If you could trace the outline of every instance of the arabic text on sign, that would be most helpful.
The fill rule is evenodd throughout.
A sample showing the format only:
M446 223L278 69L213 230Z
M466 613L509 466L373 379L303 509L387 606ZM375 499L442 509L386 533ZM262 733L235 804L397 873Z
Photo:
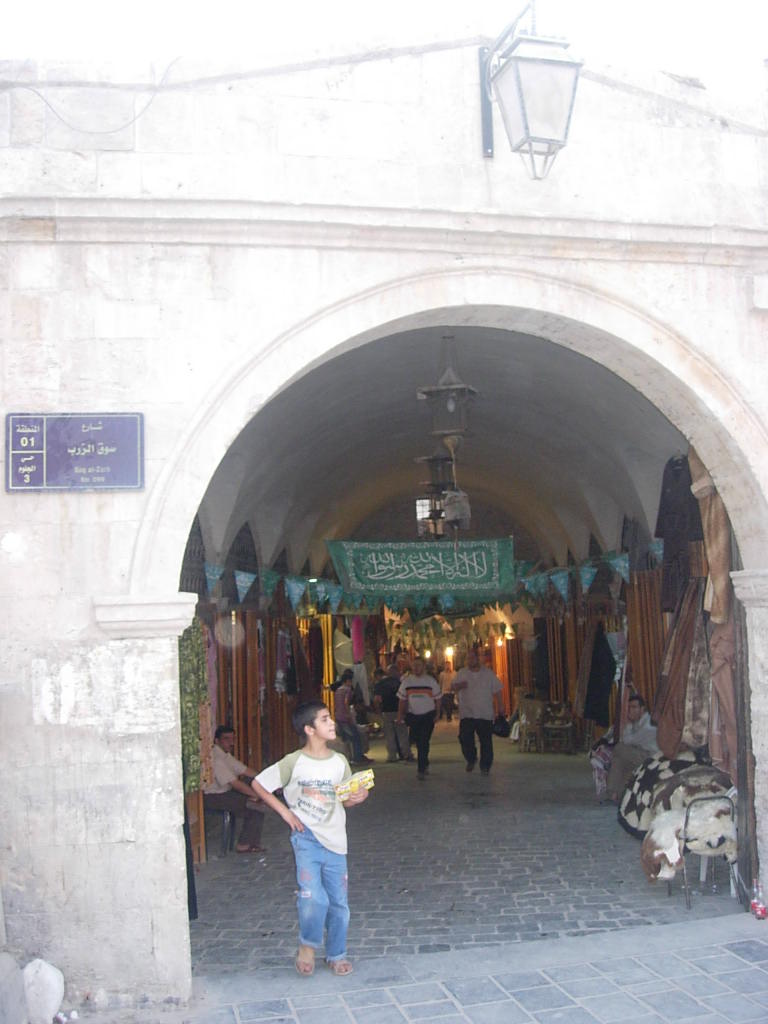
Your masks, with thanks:
M398 557L394 552L382 553L370 553L363 559L363 567L365 575L368 579L378 581L415 579L424 580L435 577L439 577L449 580L473 580L485 578L488 574L487 560L484 551L457 552L440 550L433 553L413 553Z

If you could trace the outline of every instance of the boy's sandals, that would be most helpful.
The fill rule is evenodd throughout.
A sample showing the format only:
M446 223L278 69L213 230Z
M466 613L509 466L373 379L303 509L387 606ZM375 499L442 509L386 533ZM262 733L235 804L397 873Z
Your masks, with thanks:
M345 976L353 973L354 969L353 965L347 959L342 959L338 960L326 960L325 962L329 969L337 976Z
M266 848L260 845L250 845L242 846L238 843L235 848L237 853L241 854L254 853L261 853L266 852Z
M295 967L298 974L302 976L308 977L313 974L315 965L314 950L312 947L300 946L295 961Z

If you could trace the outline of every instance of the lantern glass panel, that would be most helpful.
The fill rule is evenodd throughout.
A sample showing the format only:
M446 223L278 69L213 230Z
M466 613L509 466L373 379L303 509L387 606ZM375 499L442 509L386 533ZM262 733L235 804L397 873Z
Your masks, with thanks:
M449 404L453 407L449 409L448 394L431 400L432 430L432 435L462 435L466 430L467 415L466 410L466 399L460 395L454 395L454 402Z
M511 149L516 150L526 140L527 134L524 110L516 64L510 60L501 67L492 80L492 86L499 108Z
M529 135L532 140L566 142L575 83L575 75L579 71L573 65L555 61L541 63L531 60L520 60L518 67L522 92L525 102Z
M511 148L516 152L532 141L553 142L562 147L567 140L569 124L581 62L567 57L563 50L566 44L533 37L520 37L505 60L494 73L491 82Z

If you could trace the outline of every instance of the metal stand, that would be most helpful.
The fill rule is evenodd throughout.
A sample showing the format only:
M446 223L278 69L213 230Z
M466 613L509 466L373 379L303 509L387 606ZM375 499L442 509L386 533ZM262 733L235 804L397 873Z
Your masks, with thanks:
M727 805L729 819L735 827L735 806L732 798L725 795L712 795L714 796L696 797L687 805L681 838L683 842L683 874L686 908L691 910L691 898L685 859L685 849L689 839L697 838L688 834L691 810L697 806L710 802L718 802L723 805ZM701 883L705 883L710 860L715 857L723 855L714 848L711 854L698 853L701 859L699 877ZM729 868L730 888L731 896L735 896L737 892L737 879L736 870L733 864L727 861Z

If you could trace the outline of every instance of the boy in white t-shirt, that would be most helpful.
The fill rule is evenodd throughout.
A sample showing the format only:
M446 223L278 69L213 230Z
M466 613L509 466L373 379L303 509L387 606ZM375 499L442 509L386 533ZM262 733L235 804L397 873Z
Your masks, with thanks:
M336 786L352 777L349 763L343 755L329 748L327 743L336 739L336 727L329 710L322 701L314 700L299 705L292 716L293 727L303 740L303 746L262 771L251 783L256 794L285 820L291 830L290 838L296 862L298 889L299 948L295 962L296 969L302 976L310 976L314 970L316 949L322 946L325 932L325 962L336 975L352 974L353 968L347 957L346 944L349 915L347 896L347 843L345 807L360 803L367 798L368 790L361 787L343 802L337 797ZM272 794L282 788L285 804Z

